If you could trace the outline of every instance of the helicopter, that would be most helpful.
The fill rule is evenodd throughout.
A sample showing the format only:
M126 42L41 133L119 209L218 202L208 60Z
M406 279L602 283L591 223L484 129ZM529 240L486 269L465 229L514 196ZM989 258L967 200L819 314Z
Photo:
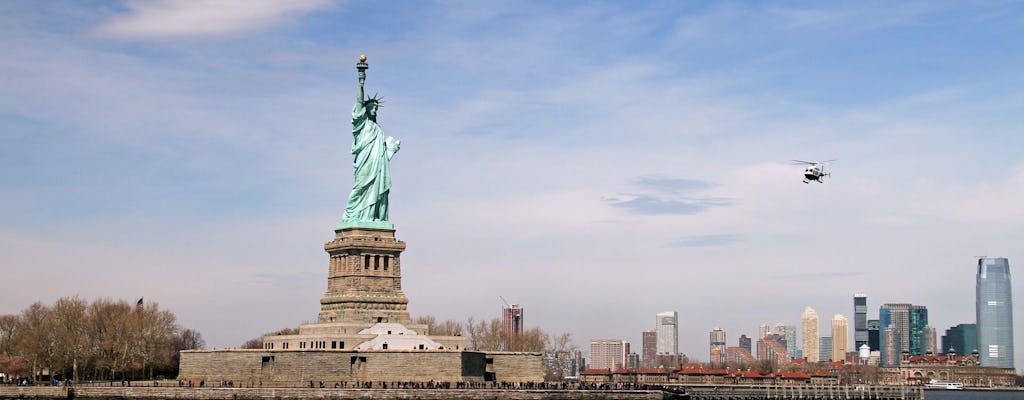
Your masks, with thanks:
M807 184L811 181L815 181L823 184L823 177L831 175L825 171L825 164L834 160L830 160L813 162L798 160L791 160L796 165L808 165L804 171L804 176L803 183Z

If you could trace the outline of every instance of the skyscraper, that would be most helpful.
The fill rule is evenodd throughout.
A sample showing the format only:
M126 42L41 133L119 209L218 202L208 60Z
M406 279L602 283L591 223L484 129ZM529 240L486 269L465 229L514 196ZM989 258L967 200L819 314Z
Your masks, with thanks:
M678 313L674 311L669 311L656 314L657 355L678 355Z
M941 353L947 353L952 351L960 355L966 355L978 350L977 324L959 324L946 330L942 338L942 347L940 350Z
M854 310L854 350L859 349L862 344L867 344L869 340L867 321L867 295L862 293L858 293L853 296Z
M789 359L786 353L786 348L783 337L781 335L770 333L757 341L757 360L767 360L775 362L788 362Z
M849 343L848 334L849 327L847 318L840 314L836 314L831 322L832 348L831 360L836 361L845 361Z
M899 357L905 350L911 355L925 355L927 347L923 340L925 331L928 324L928 314L927 307L903 303L886 303L881 306L879 311L880 321L880 327L883 333L881 345L883 356L883 362L887 366L895 366L899 364ZM889 341L889 335L883 332L891 328L893 329L893 339ZM885 354L895 354L895 358L889 359Z
M880 351L881 349L880 345L881 341L880 337L880 321L876 319L869 319L867 323L868 339L868 343L870 350L875 351Z
M819 324L817 312L810 307L806 307L802 315L802 334L803 344L802 348L804 357L810 362L815 362L819 360L819 335L818 328Z
M725 362L726 332L719 327L716 326L713 330L711 330L709 335L710 347L710 362L715 363Z
M937 354L938 340L937 336L936 329L930 326L926 326L922 332L921 340L922 352L925 354Z
M750 353L752 348L751 338L747 337L744 333L739 337L738 342L738 347L743 349Z
M504 344L506 350L513 350L514 345L513 344L518 337L523 331L523 308L516 304L512 304L503 308L503 325L506 341Z
M982 367L1014 368L1013 328L1012 313L1012 299L1009 264L1007 258L980 258L978 262L976 294L976 313L978 341Z
M644 368L654 368L657 364L656 356L657 354L657 334L656 330L642 331L642 359L641 363Z
M758 338L762 338L770 334L771 332L771 328L769 324L767 323L763 323L759 325L759 331Z
M880 361L883 366L898 366L901 355L900 342L898 339L897 329L894 325L880 331L881 355L881 359Z
M819 338L819 359L815 361L826 362L831 360L833 343L832 337L827 336L823 336Z
M615 370L620 369L626 366L629 345L627 341L615 339L592 339L590 343L590 359L589 368L600 369L608 369Z
M781 336L785 339L785 343L787 350L787 357L792 358L797 357L798 351L800 344L796 341L797 330L795 325L785 325L781 323L778 323L773 327L772 332Z

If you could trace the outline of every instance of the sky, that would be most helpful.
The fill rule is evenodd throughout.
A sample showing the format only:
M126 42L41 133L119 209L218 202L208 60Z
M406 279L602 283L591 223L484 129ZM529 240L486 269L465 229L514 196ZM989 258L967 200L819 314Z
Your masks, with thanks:
M332 239L352 184L350 113L357 87L355 64L360 54L368 55L367 92L385 96L378 122L403 145L392 161L391 221L408 248L402 255L403 285L412 315L461 320L499 318L503 299L522 305L526 327L571 334L581 349L596 338L625 339L639 352L642 331L654 329L656 312L678 311L680 350L694 359L708 361L709 330L721 326L731 347L742 333L753 337L761 323L798 325L805 306L817 310L824 333L835 313L852 318L852 294L867 293L870 319L884 302L925 305L940 336L952 325L974 322L976 257L1008 257L1017 301L1024 292L1024 134L1024 5L1018 2L822 2L416 1L370 2L314 0L0 2L0 314L17 313L35 301L50 303L61 297L144 299L176 313L180 325L200 331L211 348L233 347L269 331L315 321L329 263L322 244ZM795 160L830 160L826 182L805 184ZM1024 370L1024 343L1017 344L1016 367ZM1024 317L1015 313L1016 339L1024 333Z

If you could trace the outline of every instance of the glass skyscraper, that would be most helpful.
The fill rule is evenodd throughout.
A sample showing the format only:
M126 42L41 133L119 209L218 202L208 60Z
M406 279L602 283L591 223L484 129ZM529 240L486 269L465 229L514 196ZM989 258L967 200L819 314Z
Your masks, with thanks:
M678 313L674 311L668 311L656 314L656 350L658 355L678 355Z
M1012 301L1009 264L1007 258L979 258L978 265L976 295L976 311L978 343L982 366L987 367L1014 368L1013 330L1012 313Z
M854 294L853 300L854 304L854 350L859 349L861 345L868 343L869 339L867 320L867 295L858 293L859 294Z
M881 351L880 342L880 321L876 319L870 319L867 321L868 343L869 346L872 351Z
M928 345L922 340L925 336L923 334L928 326L928 316L927 307L903 303L888 303L881 306L879 314L880 328L883 333L881 339L881 345L883 356L883 364L887 366L899 366L899 357L905 350L911 355L925 355ZM891 328L893 337L890 341L888 335L883 332Z
M963 355L967 355L978 350L977 328L977 324L959 324L946 330L946 334L942 338L942 348L939 353L947 353L953 350L956 354Z

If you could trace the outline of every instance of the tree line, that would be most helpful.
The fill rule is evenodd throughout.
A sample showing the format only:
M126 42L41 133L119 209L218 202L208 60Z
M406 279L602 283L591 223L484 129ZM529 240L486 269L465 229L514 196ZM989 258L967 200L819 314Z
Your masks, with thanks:
M158 303L138 301L134 302L104 298L89 302L76 296L60 298L50 306L38 301L18 314L0 315L0 371L11 377L18 376L38 379L47 375L52 378L82 380L149 379L162 375L172 377L177 375L180 350L205 348L205 343L200 333L191 329L184 329L176 324L176 317L172 312L160 309Z

